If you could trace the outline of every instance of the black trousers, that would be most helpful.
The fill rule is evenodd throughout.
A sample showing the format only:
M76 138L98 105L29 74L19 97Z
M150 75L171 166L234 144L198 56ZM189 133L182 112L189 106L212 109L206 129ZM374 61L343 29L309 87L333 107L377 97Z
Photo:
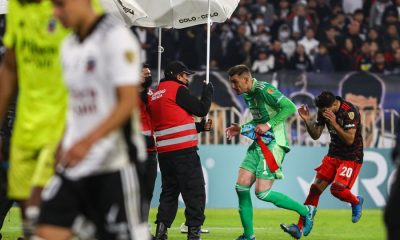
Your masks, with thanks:
M196 151L191 152L180 153L173 155L164 156L160 153L159 158L159 162L162 178L162 189L156 222L162 222L168 227L170 227L175 218L177 211L179 194L181 193L186 207L185 211L186 223L187 226L201 226L205 219L204 213L205 207L205 183L199 156Z
M144 164L143 173L139 173L139 178L141 198L141 217L143 222L147 222L148 220L149 213L151 200L152 200L155 183L157 175L157 152L155 151L150 151L152 152L147 152L148 156L147 160Z
M139 193L138 180L136 174L136 170L131 164L120 170L88 176L75 180L68 179L63 174L57 174L53 177L51 182L47 185L42 194L42 201L40 214L38 220L38 224L58 226L71 229L78 218L82 215L88 220L94 223L96 227L96 239L103 240L115 240L124 239L135 240L139 238L132 236L137 234L137 229L139 222L140 213L139 208Z
M392 186L387 204L385 209L384 218L387 230L387 239L390 240L399 240L400 238L400 169L398 166L396 177L393 185Z
M7 198L7 191L6 187L7 183L7 175L6 170L2 169L0 169L0 230L2 229L3 223L7 214L14 203L15 202ZM2 236L0 232L0 239L2 239Z

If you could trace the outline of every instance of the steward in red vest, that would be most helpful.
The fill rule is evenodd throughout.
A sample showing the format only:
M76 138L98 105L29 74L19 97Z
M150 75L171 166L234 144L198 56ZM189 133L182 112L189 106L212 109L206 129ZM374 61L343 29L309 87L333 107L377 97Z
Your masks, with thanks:
M181 192L186 208L185 212L186 218L186 224L188 227L188 239L200 239L201 227L205 218L204 214L205 206L205 184L200 159L197 153L197 147L198 141L197 136L199 131L204 131L204 120L200 123L196 123L193 115L200 117L206 116L210 108L213 92L213 87L211 83L204 85L203 92L200 99L190 94L188 87L189 80L188 76L194 73L187 68L182 62L175 61L168 64L164 71L165 79L162 80L157 88L148 98L148 104L150 117L156 138L156 143L162 179L162 189L156 223L157 223L156 238L154 239L160 240L167 239L167 230L171 225L176 215L178 204L178 197Z
M155 144L155 140L154 131L152 126L147 104L148 96L152 94L152 90L148 88L152 85L152 78L150 69L148 64L144 64L142 70L140 95L140 99L139 103L140 107L141 132L144 137L146 142L147 158L145 162L137 163L137 167L140 184L141 206L141 221L148 223L148 218L151 200L152 200L155 183L157 175L157 152Z

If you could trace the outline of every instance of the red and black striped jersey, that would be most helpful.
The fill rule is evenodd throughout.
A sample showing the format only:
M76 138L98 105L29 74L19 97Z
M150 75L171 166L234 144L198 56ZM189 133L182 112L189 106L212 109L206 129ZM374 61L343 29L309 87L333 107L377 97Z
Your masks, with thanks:
M348 145L341 140L337 134L336 130L329 124L326 121L321 112L318 112L317 123L319 125L326 125L328 129L330 134L331 140L329 147L328 156L334 157L340 159L354 161L361 163L363 162L363 141L361 133L361 118L359 112L354 105L346 101L339 97L335 97L340 101L340 105L339 109L335 114L337 123L345 130L355 128L356 130L354 141L352 145Z

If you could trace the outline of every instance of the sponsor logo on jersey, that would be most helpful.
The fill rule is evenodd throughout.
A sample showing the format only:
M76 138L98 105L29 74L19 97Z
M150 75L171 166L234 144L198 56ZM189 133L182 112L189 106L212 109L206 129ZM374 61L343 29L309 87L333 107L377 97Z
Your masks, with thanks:
M164 95L162 94L166 92L166 89L162 89L162 90L157 91L152 94L151 97L151 101L153 101L162 97Z
M135 57L134 52L130 50L128 50L124 53L125 57L125 58L128 63L132 63Z
M354 112L349 112L348 115L351 120L353 120L355 115Z
M56 19L52 18L51 18L48 23L48 25L47 29L49 33L53 33L55 31L56 27Z
M91 58L89 58L86 65L86 72L90 73L94 71L96 66L96 62L95 59Z

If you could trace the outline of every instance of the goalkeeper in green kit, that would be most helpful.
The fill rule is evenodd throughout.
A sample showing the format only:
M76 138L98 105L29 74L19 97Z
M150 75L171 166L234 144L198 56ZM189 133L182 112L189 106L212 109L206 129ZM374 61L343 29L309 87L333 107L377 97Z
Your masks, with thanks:
M237 240L255 240L253 225L253 210L250 193L251 186L255 183L255 189L256 195L260 200L272 203L278 207L294 211L304 218L305 222L304 227L304 232L310 232L313 225L313 218L316 212L316 207L309 205L304 205L294 200L285 194L271 190L275 179L283 179L282 165L284 157L289 150L288 140L286 136L285 120L297 111L295 104L273 86L265 82L260 82L253 78L248 67L244 65L237 65L228 70L229 79L232 87L238 95L243 94L245 101L249 108L253 118L250 122L243 125L233 124L226 129L226 134L229 141L235 136L241 134L255 140L248 148L245 158L240 167L239 174L235 188L239 199L239 212L244 232Z

